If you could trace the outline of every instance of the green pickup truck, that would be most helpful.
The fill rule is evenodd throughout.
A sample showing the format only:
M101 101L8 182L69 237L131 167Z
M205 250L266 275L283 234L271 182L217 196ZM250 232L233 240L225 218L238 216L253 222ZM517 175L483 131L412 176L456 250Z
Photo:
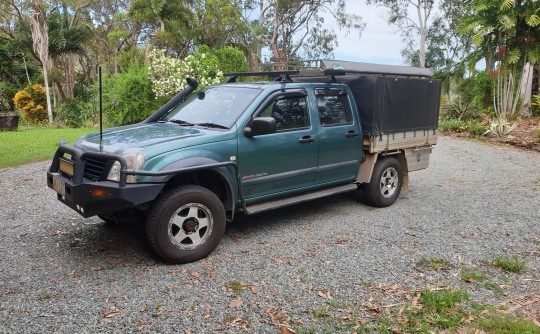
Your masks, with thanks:
M146 232L150 245L161 258L171 263L184 263L199 260L212 252L221 240L227 221L233 221L236 211L249 215L339 193L362 190L365 203L372 206L385 207L394 203L401 192L408 189L408 172L428 167L432 145L436 144L440 93L440 82L431 78L432 73L429 69L361 63L321 60L315 69L266 72L262 73L232 73L227 83L210 86L198 91L196 79L187 79L189 86L142 123L104 130L102 134L96 133L81 137L73 146L60 143L47 174L47 183L57 194L57 198L84 217L97 215L106 222L125 221L142 218L146 220ZM236 78L243 75L270 76L272 81L236 82Z

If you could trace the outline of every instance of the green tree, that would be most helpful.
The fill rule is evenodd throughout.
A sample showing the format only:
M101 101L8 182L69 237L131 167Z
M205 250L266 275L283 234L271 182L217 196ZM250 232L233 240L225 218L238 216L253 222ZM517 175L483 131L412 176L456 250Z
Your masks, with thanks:
M540 7L536 0L472 0L474 11L465 17L459 27L462 33L474 32L473 41L477 46L477 51L471 54L472 60L477 60L481 57L485 57L488 71L492 76L496 63L499 64L504 73L513 72L522 72L521 94L524 98L522 116L530 116L530 96L532 92L532 75L531 64L538 64L540 60ZM529 106L527 106L527 95L529 99Z
M243 52L234 47L230 46L224 46L226 47L216 50L215 55L218 61L218 67L221 71L225 73L230 72L244 72L248 70L248 63L246 57Z
M309 59L332 55L333 50L338 45L335 31L324 27L324 14L331 15L340 29L348 33L352 29L360 33L364 27L361 17L354 14L348 14L346 10L346 4L344 0L314 0L310 1L296 0L260 0L259 4L261 13L260 22L267 30L269 34L265 38L272 52L272 57L275 62L285 62L302 58L304 56Z
M196 22L188 1L145 0L134 0L131 4L128 14L132 21L142 24L141 37L148 43L160 49L165 49L169 53L181 56L185 56L193 46L193 42L191 26L193 22Z

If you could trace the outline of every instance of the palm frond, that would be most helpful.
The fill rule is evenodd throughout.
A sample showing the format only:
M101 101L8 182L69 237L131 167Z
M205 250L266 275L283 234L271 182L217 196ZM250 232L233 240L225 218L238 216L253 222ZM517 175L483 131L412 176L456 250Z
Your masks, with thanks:
M510 16L505 14L498 17L498 20L504 30L509 30L515 27L516 26L516 22L515 18L510 17Z
M510 9L515 4L515 0L504 0L501 5L500 8L501 10L505 11Z
M508 53L507 60L509 64L516 64L521 58L522 54L521 50L517 49L515 49Z
M532 27L536 27L536 26L540 25L540 16L536 14L532 14L532 15L526 17L525 20L528 25Z

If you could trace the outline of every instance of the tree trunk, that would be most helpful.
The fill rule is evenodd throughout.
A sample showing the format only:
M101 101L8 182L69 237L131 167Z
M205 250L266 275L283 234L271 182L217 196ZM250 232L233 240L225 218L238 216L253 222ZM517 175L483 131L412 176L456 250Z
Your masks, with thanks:
M488 84L485 91L484 96L484 108L489 108L492 104L492 100L491 96L492 92L492 88L490 84ZM486 62L486 68L488 75L489 80L493 79L493 74L494 76L493 69L494 63L492 55L488 55L485 60Z
M53 124L53 118L51 102L50 95L48 79L47 68L46 64L43 65L44 79L46 93L47 107L47 109L49 124Z
M540 64L538 64L537 67L537 75L538 83L537 87L538 89L537 94L539 94L540 96Z
M53 81L56 86L57 89L60 96L61 102L66 102L67 100L67 99L61 84L59 80L58 79L54 79Z
M73 94L75 82L75 67L72 54L67 54L66 57L65 55L66 59L64 66L65 76L65 96L68 100L74 97Z
M278 45L279 27L279 1L275 0L274 3L274 12L273 33L270 42L270 47L272 51L275 63L276 62L282 62L283 60L280 53L281 53Z
M534 69L531 63L526 63L523 68L522 74L520 82L520 88L519 93L522 101L520 115L523 117L528 117L532 116L531 103L532 94L533 74Z
M422 12L422 5L420 0L418 0L416 5L419 23L418 29L420 37L419 46L419 66L421 67L425 67L426 47L426 42L427 30L426 23L427 17L423 17Z

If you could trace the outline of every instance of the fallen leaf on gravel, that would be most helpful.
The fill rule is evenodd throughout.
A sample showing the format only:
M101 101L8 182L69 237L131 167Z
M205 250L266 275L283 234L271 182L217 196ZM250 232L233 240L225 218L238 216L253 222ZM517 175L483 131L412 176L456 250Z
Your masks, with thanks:
M203 262L203 266L204 266L214 271L216 271L218 269L217 266L212 263L213 262L208 261L204 263Z
M183 271L182 267L178 266L178 267L174 269L169 272L171 274L177 274L183 272Z
M104 310L103 309L102 313L105 318L111 318L120 314L121 314L121 311L118 309L114 307L110 310L112 311Z
M187 329L183 331L185 332L183 333L187 334L191 334L191 331L188 329Z
M269 318L271 323L277 326L278 326L287 319L287 314L278 306L275 307L266 309L264 312L268 318ZM269 322L265 319L263 319L263 322Z
M257 293L257 289L253 286L251 288L251 292L252 294L256 294Z
M320 290L317 292L318 296L331 300L333 299L333 298L330 293L331 292L325 292L321 290Z
M227 317L229 318L225 318L220 321L222 323L227 323L233 327L240 328L246 331L247 331L251 328L251 324L246 320L238 317Z
M234 301L230 303L229 303L228 307L233 308L237 307L243 304L243 300L242 299L238 299Z
M105 269L105 266L101 264L99 264L90 268L94 271L100 271Z
M208 319L211 315L210 309L206 308L208 309L205 309L204 314L204 319Z
M280 324L279 328L280 332L280 334L296 334L296 332L290 328L283 324Z

